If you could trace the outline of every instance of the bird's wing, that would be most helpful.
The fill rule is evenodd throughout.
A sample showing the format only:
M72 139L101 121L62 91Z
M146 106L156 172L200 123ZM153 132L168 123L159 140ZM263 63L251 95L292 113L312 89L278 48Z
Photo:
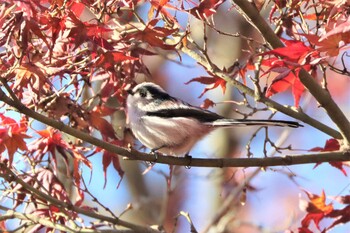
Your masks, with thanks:
M146 112L147 117L148 116L155 116L165 118L172 118L181 117L192 118L204 123L207 123L215 121L219 119L225 118L215 113L198 108L189 105L183 106L185 105L182 106L178 108L171 108L161 109L156 111L152 111Z

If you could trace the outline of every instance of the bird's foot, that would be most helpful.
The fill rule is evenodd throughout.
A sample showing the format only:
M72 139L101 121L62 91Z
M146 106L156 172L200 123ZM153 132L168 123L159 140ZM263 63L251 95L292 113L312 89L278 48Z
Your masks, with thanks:
M187 153L186 153L184 157L185 159L189 160L188 166L187 164L185 167L186 169L190 169L191 167L192 160L192 156Z
M158 155L162 154L157 151L163 147L164 146L156 148L151 149L151 150L150 154L153 155L154 155L154 160L152 161L147 162L150 163L152 165L156 163L158 159Z

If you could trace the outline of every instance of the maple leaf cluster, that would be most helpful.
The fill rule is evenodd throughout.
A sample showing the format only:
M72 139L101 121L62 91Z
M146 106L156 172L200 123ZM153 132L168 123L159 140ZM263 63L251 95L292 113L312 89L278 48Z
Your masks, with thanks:
M333 69L333 65L337 58L342 56L350 42L349 32L349 19L347 10L349 6L348 1L293 1L289 4L285 1L274 1L275 4L270 13L269 21L280 24L277 34L281 37L284 44L284 48L276 48L261 54L264 58L262 62L261 67L264 72L261 77L272 74L273 80L270 82L265 96L270 97L277 93L284 92L291 87L295 106L299 106L300 99L305 90L305 88L300 81L299 76L300 69L304 69L317 79L317 70L321 67Z
M312 71L312 64L318 63L314 61L319 61L320 56L318 51L306 46L303 42L299 41L290 40L286 40L285 43L286 47L276 49L263 53L262 56L272 55L272 58L264 59L262 62L262 66L268 67L268 70L264 72L263 76L264 75L272 73L277 73L278 75L274 78L266 92L266 96L269 97L277 93L286 91L287 89L291 87L294 98L294 102L296 107L298 107L300 99L305 89L305 88L298 77L301 68L309 72Z
M30 196L27 201L27 191L24 184L16 184L12 189L17 195L16 199L14 206L15 208L25 202L31 201L29 202L33 204L33 206L28 205L28 213L43 218L47 218L51 220L49 221L65 224L69 221L77 218L77 214L72 211L65 210L64 208L60 208L52 204L48 198L42 197L40 198L34 195ZM26 176L22 178L26 185L29 185L39 191L48 196L64 202L68 204L68 205L72 205L69 194L62 184L52 172L50 169L40 168L35 171L26 174ZM35 224L30 230L29 232L36 232L42 229L49 231L55 228L46 228L40 224ZM82 203L81 200L73 204L76 206L81 206Z
M315 224L316 228L321 232L326 232L330 230L336 226L340 224L344 224L350 221L350 195L340 196L333 198L332 199L345 206L344 208L340 209L335 209L332 203L326 204L326 196L324 191L319 195L313 194L307 191L305 192L309 199L310 202L302 201L301 207L304 208L307 213L302 220L301 225L298 230L299 233L310 233L315 232L310 229L310 225ZM322 230L320 226L321 221L326 219L330 219L334 222L327 227Z

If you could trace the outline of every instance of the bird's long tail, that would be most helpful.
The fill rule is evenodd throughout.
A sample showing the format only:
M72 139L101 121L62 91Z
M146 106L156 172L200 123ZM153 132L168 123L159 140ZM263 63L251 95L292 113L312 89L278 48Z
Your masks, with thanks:
M284 126L296 128L299 127L303 127L303 125L299 124L300 123L294 121L274 120L268 120L242 119L219 119L210 123L211 126L218 127L224 127L243 126L279 126L286 127Z

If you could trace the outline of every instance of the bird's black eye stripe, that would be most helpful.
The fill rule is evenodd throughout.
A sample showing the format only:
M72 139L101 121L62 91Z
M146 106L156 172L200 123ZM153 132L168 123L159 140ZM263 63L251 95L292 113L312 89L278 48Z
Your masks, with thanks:
M162 91L155 87L151 86L147 87L147 88L152 97L157 100L167 100L174 99L166 93Z

